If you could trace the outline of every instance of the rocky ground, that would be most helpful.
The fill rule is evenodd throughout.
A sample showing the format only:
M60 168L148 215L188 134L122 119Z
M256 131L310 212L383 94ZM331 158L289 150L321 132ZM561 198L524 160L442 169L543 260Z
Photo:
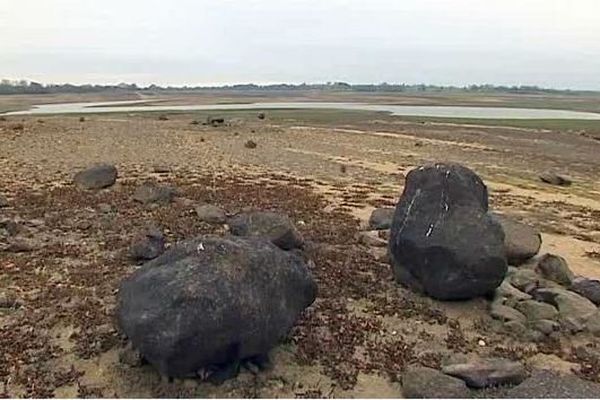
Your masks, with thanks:
M269 112L264 120L252 112L227 114L224 124L202 125L206 115L93 115L84 117L9 117L0 123L0 196L0 262L0 392L7 396L114 397L198 396L239 397L397 397L416 393L406 377L417 365L439 371L454 363L497 357L516 361L540 383L549 379L535 371L544 366L582 386L600 381L600 349L590 329L557 328L545 336L511 329L490 314L492 298L455 302L437 302L396 285L384 255L385 234L364 234L367 219L374 207L393 206L399 197L407 170L430 161L459 161L476 171L490 187L491 207L530 224L542 233L542 251L564 256L573 274L600 279L600 221L598 141L569 132L516 128L423 124L371 113ZM120 281L139 267L130 258L129 249L138 236L152 226L164 233L167 246L202 233L222 234L227 227L200 221L194 209L202 202L220 206L230 216L250 208L287 213L309 245L306 250L314 261L313 273L320 293L285 341L272 352L272 369L258 372L251 367L220 386L194 379L168 381L134 356L114 321L116 296ZM75 173L96 161L115 164L119 175L114 187L90 192L71 184ZM144 183L161 183L177 189L172 203L151 205L136 201L136 193ZM548 170L568 175L571 186L557 186L542 182L538 176ZM512 273L507 282L516 285L515 272L537 282L544 278L531 277L537 258ZM508 388L461 391L468 396L504 395ZM510 304L526 315L526 306Z

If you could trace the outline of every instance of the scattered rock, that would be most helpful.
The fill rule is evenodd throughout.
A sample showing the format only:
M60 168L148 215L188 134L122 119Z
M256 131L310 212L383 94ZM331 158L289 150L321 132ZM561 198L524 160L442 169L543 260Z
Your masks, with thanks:
M359 242L367 246L376 247L387 247L387 241L383 239L378 236L377 231L362 231L358 233L358 238Z
M172 171L171 167L163 165L154 165L152 168L153 173L163 174L164 173L168 173L172 172Z
M130 257L133 261L145 261L154 259L163 253L165 249L165 237L160 230L153 228L142 234L134 242L129 251Z
M560 288L542 288L534 291L533 295L535 299L546 302L555 306L559 312L559 320L569 329L574 332L582 330L585 322L589 317L597 311L596 306L589 300L573 292Z
M416 366L412 366L407 368L402 377L402 391L405 398L468 398L470 393L464 381L447 375L437 370L429 368Z
M31 252L36 250L40 247L39 244L30 239L22 238L8 238L8 246L7 251L15 253L20 253Z
M507 394L507 398L597 398L600 391L600 384L583 380L573 375L561 375L555 372L548 370L540 370L533 373L531 377L525 380L519 385L509 390Z
M534 321L531 325L533 329L534 329L541 332L546 335L550 335L552 333L560 330L560 326L558 322L552 320L542 319L540 320Z
M539 177L541 181L550 184L560 186L570 186L572 182L571 179L568 178L562 175L557 174L553 172L546 172L542 174Z
M228 221L230 231L233 235L240 236L260 236L265 237L277 246L285 250L289 250L302 247L304 241L301 235L287 216L273 212L263 211L250 211L252 212L242 213L235 216Z
M441 300L468 299L493 292L501 283L507 271L507 266L504 251L504 236L501 226L489 216L487 188L478 176L466 167L454 164L435 164L414 169L407 175L404 191L397 205L392 225L389 248L396 281Z
M370 229L375 230L385 230L391 228L393 218L395 210L394 208L376 208L371 214L369 220L369 225Z
M258 119L263 120L265 119L265 113L262 112L258 114L257 117Z
M172 377L194 376L198 370L214 365L221 366L232 365L249 358L265 354L287 334L302 311L312 303L316 296L316 286L303 259L293 252L284 252L263 238L220 237L208 235L177 244L158 258L147 263L123 282L119 291L117 318L123 331L142 355L164 375Z
M112 186L116 182L117 176L117 170L114 165L106 164L97 164L87 169L79 172L75 175L73 180L75 185L81 188L89 190L96 190Z
M507 262L512 265L520 265L535 256L539 251L542 242L540 233L528 225L518 222L507 216L495 213L491 215L499 222L503 229L505 235L504 242L505 253L507 258Z
M244 145L246 148L253 149L257 147L257 143L252 140L248 140Z
M83 116L79 118L79 122L85 122L85 116L84 118Z
M519 269L510 275L510 283L516 288L523 292L528 293L532 292L536 288L545 286L543 280L534 270L526 269Z
M513 286L510 282L510 278L503 280L500 286L496 289L494 297L494 301L503 304L507 305L512 306L518 302L524 300L528 300L532 298L532 296L520 290Z
M514 320L505 323L504 326L505 331L514 335L517 337L523 337L527 335L527 328L524 324L524 323Z
M200 205L195 208L195 211L200 221L206 222L212 224L224 224L227 222L227 218L225 212L220 208L214 205L208 204L203 204L205 205Z
M559 284L567 286L571 285L575 277L572 271L570 270L566 261L563 257L551 254L545 254L540 259L537 266L538 271L546 278Z
M175 195L175 191L173 188L152 183L145 183L136 189L133 194L133 199L136 201L145 205L154 204L159 204L164 205L170 203L173 199Z
M490 313L493 318L503 321L516 321L522 323L526 322L526 316L522 313L514 308L499 304L493 302L490 309Z
M9 206L9 204L8 200L5 196L0 194L0 208L4 208Z
M600 281L598 280L581 277L577 277L579 278L574 279L572 284L569 289L574 292L586 298L598 306L600 306Z
M6 292L0 292L0 309L9 309L16 308L20 306L19 302L15 296Z
M222 125L225 123L225 119L222 117L216 117L208 116L206 122L207 125L212 125L210 126L217 127Z
M529 321L534 321L546 319L551 320L556 318L558 314L558 310L554 306L550 304L541 302L534 300L526 300L516 304L515 308L525 315Z
M512 385L521 383L526 377L525 369L521 363L498 358L486 359L467 363L449 365L443 366L443 372L447 374L464 380L468 386L476 388L482 388L501 385Z
M585 325L588 331L594 335L600 337L600 311L597 311L597 312L591 315L587 320L586 325Z
M132 348L132 346L128 346L119 353L119 361L123 364L127 365L134 368L139 367L143 365L144 361L143 357L140 352Z
M5 237L14 236L19 232L20 228L19 229L19 224L12 219L6 218L2 219L0 219L0 237L4 236Z
M109 204L105 203L99 203L97 207L98 212L105 213L105 214L112 213L114 210L113 206Z
M168 116L166 115L160 115L158 118L159 121L165 121L169 120Z

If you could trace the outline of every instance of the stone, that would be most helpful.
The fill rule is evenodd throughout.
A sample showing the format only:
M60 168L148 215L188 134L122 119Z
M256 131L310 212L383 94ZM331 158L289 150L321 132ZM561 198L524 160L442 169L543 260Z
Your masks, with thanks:
M573 331L578 331L582 329L585 321L593 314L597 311L596 306L589 300L573 292L560 288L541 288L534 291L533 295L535 299L546 302L555 306L559 312L559 320Z
M256 142L252 140L248 140L245 144L244 146L249 149L255 149L257 147L257 143Z
M558 314L558 310L552 305L547 303L541 302L534 300L526 300L516 304L515 308L525 315L529 321L535 321L545 319L551 320L556 318Z
M378 236L377 231L363 231L358 233L358 239L360 243L367 246L376 247L387 247L387 241L383 239Z
M501 284L496 290L494 296L494 300L495 302L499 301L501 304L505 304L511 306L511 307L519 301L528 300L532 298L528 293L523 292L515 287L510 283L510 279L505 279Z
M467 299L492 293L501 283L507 271L507 266L504 251L504 236L501 226L489 216L487 188L478 176L468 168L455 164L436 164L417 168L408 173L403 193L397 205L392 224L389 248L394 275L397 282L440 300L452 300Z
M501 321L516 321L522 323L524 323L527 319L525 315L519 311L511 307L506 306L500 304L492 303L490 310L490 314L492 318L497 319Z
M567 286L571 285L575 277L572 271L570 270L566 261L563 257L551 254L545 254L540 259L537 266L537 269L541 274L545 278L555 282L561 285Z
M19 225L15 220L7 218L2 218L4 219L0 219L0 237L4 236L6 237L15 236L20 231L20 227Z
M76 174L73 179L74 184L80 188L88 190L96 190L109 187L115 184L117 177L117 170L114 165L106 164L96 164Z
M8 246L7 251L15 253L20 253L31 252L39 249L39 245L40 244L29 238L16 237L14 238L8 238Z
M134 349L130 346L128 346L119 353L119 360L121 363L133 368L143 366L144 360L140 352Z
M600 281L598 280L580 277L574 279L572 284L569 289L574 292L586 298L595 304L595 305L600 306Z
M511 265L520 265L535 256L539 251L542 242L540 233L530 226L519 222L507 216L501 214L493 213L491 214L500 224L504 232L504 245L507 262Z
M449 365L443 366L442 371L447 374L464 380L469 387L478 388L482 388L501 385L512 385L521 383L526 377L525 368L521 363L505 359L497 358L484 359L466 363Z
M9 206L9 204L8 200L4 195L0 194L0 208L5 208Z
M306 263L299 254L281 250L265 238L205 235L176 244L159 257L145 264L122 282L118 295L117 322L136 349L165 376L180 378L195 376L197 372L214 366L219 370L230 370L244 360L266 354L287 335L299 316L316 298L317 288Z
M507 398L597 398L600 392L600 384L586 381L574 375L562 375L549 370L538 370L520 384L507 392Z
M285 215L267 211L252 211L239 214L231 218L228 222L231 234L238 236L251 236L255 237L260 236L265 237L279 247L285 250L289 250L302 247L304 242L302 236L297 230L289 218Z
M597 311L588 318L586 322L585 327L589 332L595 336L596 336L600 337L600 311Z
M514 320L504 323L504 329L508 332L518 337L522 337L526 335L527 333L527 327L521 322Z
M539 287L544 285L543 279L534 271L529 269L519 269L510 275L510 283L516 288L525 293L529 293L535 289Z
M371 212L369 220L369 225L370 229L375 230L383 230L390 229L392 222L395 210L394 208L377 208Z
M431 368L416 366L409 366L402 376L402 392L405 398L468 398L470 393L464 381L447 375L437 370Z
M540 175L539 177L541 181L550 184L560 186L570 186L572 183L571 179L563 175L560 175L556 173L549 171Z
M261 120L264 120L265 118L265 113L261 112L257 114L257 118Z
M145 205L156 204L165 205L171 203L176 193L174 189L170 187L165 186L152 183L145 183L140 186L134 191L133 196L134 200Z
M145 232L135 240L129 251L130 258L135 261L145 261L154 259L163 253L165 249L165 237L158 229L154 228Z
M214 205L208 204L203 204L195 207L195 211L200 221L205 222L211 224L224 224L227 222L227 218L225 212L220 208Z
M558 322L551 320L545 319L541 319L535 321L531 323L532 328L546 335L550 335L551 333L556 332L560 330L560 326Z

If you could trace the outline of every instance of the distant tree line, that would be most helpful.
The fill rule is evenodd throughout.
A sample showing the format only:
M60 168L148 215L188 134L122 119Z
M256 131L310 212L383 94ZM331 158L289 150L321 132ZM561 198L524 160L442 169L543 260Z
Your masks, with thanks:
M145 92L178 91L182 92L220 90L239 91L298 91L313 90L336 91L373 92L428 93L455 92L488 93L546 94L573 94L594 93L590 91L549 89L536 86L500 86L488 84L478 85L470 85L462 87L419 84L391 84L387 83L373 84L351 84L344 82L329 82L322 84L271 84L267 85L247 84L242 84L206 87L202 86L164 87L153 84L145 87L139 87L135 84L122 83L115 85L101 85L45 84L24 80L13 81L15 80L1 79L0 84L0 95L13 94L44 94L67 93L91 93L111 91L132 92L130 91Z

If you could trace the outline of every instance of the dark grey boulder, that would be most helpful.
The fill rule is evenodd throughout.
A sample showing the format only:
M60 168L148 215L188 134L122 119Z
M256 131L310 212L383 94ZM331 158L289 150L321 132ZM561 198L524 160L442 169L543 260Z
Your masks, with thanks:
M133 194L133 199L136 201L145 205L156 204L165 205L170 203L175 196L176 192L173 188L166 186L153 183L144 183L135 190Z
M195 211L197 215L199 220L211 224L222 224L226 223L227 219L225 212L220 208L214 205L208 204L203 204L195 207Z
M315 301L317 287L305 262L297 253L283 251L264 238L221 237L208 235L176 244L161 256L145 264L122 283L118 296L117 320L119 325L137 350L164 375L172 377L191 377L198 371L235 364L240 361L267 354L290 330L302 311Z
M500 223L505 235L504 244L507 261L510 265L520 265L535 256L539 251L542 242L540 233L530 226L519 222L505 215L492 213L493 218Z
M524 367L521 363L505 359L496 358L485 359L464 363L447 365L443 367L442 371L447 374L464 380L469 387L478 388L482 388L501 385L512 385L521 383L526 378L526 372Z
M394 208L376 208L371 214L369 220L369 228L373 230L383 230L390 229L392 222L395 210Z
M504 251L504 236L501 226L488 215L487 188L475 173L463 166L452 164L435 164L414 169L407 175L404 191L397 205L392 225L389 246L392 265L396 281L435 298L444 300L467 299L488 294L500 285L507 271L507 266Z
M289 250L302 247L304 242L302 235L297 230L289 218L285 215L267 211L253 211L239 214L229 219L228 223L232 234L238 236L265 237L277 246L285 250Z
M566 260L562 257L552 254L545 254L540 259L537 266L537 270L541 273L542 276L561 285L570 286L573 281L575 276L568 266Z
M552 371L546 370L540 370L535 372L527 379L517 386L511 389L507 393L507 398L598 398L600 395L600 384L587 381L579 378L574 375L562 375Z
M573 280L572 284L569 289L574 292L586 298L595 304L595 305L600 306L600 281L598 280L581 277L578 277Z
M155 229L150 229L138 237L134 242L129 250L130 258L135 261L145 261L154 259L163 253L165 249L165 237L159 230L154 228Z
M560 175L554 172L549 171L541 174L539 177L541 181L550 184L560 186L570 186L572 183L571 179L562 175Z
M402 392L405 398L469 398L470 391L462 380L447 375L437 370L425 367L415 366L409 366L402 376Z
M117 177L117 170L115 166L108 164L97 164L89 168L79 172L74 176L73 181L75 185L83 189L94 190L105 188L115 184Z

